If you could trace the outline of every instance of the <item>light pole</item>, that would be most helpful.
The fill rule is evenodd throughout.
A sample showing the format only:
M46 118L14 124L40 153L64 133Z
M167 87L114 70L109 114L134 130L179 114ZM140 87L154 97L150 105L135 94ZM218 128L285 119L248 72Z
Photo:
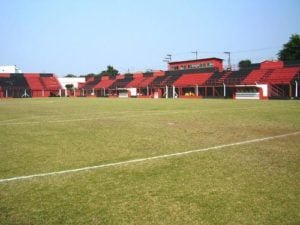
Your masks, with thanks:
M172 55L171 54L167 54L163 61L166 62L171 62L172 60Z
M231 52L229 51L225 51L224 54L228 54L228 68L226 69L231 70L231 59L230 55L231 57Z
M196 57L196 61L198 59L197 54L198 56L198 51L197 50L191 53L195 54Z

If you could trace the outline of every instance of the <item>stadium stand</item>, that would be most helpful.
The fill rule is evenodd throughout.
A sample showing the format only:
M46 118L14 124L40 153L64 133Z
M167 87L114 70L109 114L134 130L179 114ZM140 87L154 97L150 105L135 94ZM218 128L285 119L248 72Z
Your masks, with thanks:
M132 81L128 82L126 86L127 88L138 87L139 83L141 83L144 78L142 77L137 77L139 78L134 78Z
M147 86L151 86L150 85L154 80L155 79L157 78L155 77L145 77L138 85L137 87L142 88L146 88Z
M243 81L242 83L247 84L254 84L258 83L263 79L261 78L267 75L265 74L269 75L268 74L273 71L269 69L255 69L251 71L248 75Z
M103 89L109 89L115 80L108 79L110 78L108 77L102 77L100 82L95 85L94 87L96 90Z
M0 76L0 86L2 90L2 94L0 95L7 97L12 97L16 98L25 97L30 97L30 92L29 94L30 89L23 75L24 74L0 74L3 76Z
M133 74L117 75L116 77L104 76L99 78L91 77L84 83L79 83L76 91L80 94L72 96L99 96L97 97L111 96L115 97L126 96L128 91L128 97L132 96L153 97L157 96L160 97L174 97L175 92L181 97L188 93L196 96L211 97L236 97L235 93L246 93L250 96L258 93L265 93L263 98L276 97L288 98L293 96L298 97L300 81L300 61L291 61L287 62L279 61L265 61L259 64L252 64L249 68L231 71L229 70L220 71L216 68L186 68L167 71L149 71L144 73L138 72ZM12 74L4 73L0 75L0 97L38 97L61 96L62 92L62 87L54 74L40 74L36 73L20 74Z
M82 87L82 89L91 90L91 89L95 89L95 86L99 84L101 81L101 79L99 78L92 78L94 79L89 79Z
M62 88L60 84L56 78L53 74L40 74L40 78L42 83L47 90L56 91Z
M228 85L229 84L234 84L236 85L241 84L244 79L248 76L251 71L251 69L240 69L242 70L234 71L233 71L230 73L228 75L223 81L224 83Z
M175 75L169 75L157 77L150 83L150 86L158 87L171 86L172 86L174 82L182 76L182 74L177 74Z
M129 75L124 75L123 77L119 77L122 79L116 79L116 80L111 86L111 88L125 88L132 80L133 82L133 75L131 74Z
M225 79L226 71L218 72L219 71L215 72L214 72L205 83L205 85L211 86L218 85L222 85L221 79L222 80L224 80Z
M273 84L289 84L296 76L300 70L300 67L292 67L288 68L284 68L278 69L273 70L271 74L265 79L266 83Z
M194 86L198 85L198 86L202 85L211 77L212 73L200 73L196 74L184 74L175 81L174 84L177 87L185 87Z
M24 76L31 90L31 96L34 97L43 97L45 94L45 89L46 89L42 83L40 78L40 74L25 74Z

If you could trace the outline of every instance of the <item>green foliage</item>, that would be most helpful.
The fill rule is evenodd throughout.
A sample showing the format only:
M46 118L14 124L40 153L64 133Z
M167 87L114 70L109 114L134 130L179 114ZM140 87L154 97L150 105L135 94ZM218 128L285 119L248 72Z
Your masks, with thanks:
M73 74L69 74L64 77L70 77L68 78L73 77L77 77L77 76Z
M106 70L102 71L99 75L101 76L106 75L112 77L116 77L118 74L120 72L113 67L114 66L108 65Z
M279 51L278 55L280 60L286 61L289 60L300 60L300 35L298 34L293 34L290 38L290 39L287 43L283 45L283 49Z
M74 85L72 84L67 84L64 86L68 89L73 89Z
M85 75L86 80L87 80L92 77L96 77L97 75L93 73L88 73L90 74Z
M251 60L247 59L245 60L241 60L239 63L239 67L240 69L247 68L251 66Z

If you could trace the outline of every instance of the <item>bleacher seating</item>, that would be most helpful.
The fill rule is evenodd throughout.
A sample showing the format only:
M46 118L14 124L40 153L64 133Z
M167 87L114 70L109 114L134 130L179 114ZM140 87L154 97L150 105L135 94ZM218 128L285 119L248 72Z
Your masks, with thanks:
M55 91L57 91L63 88L61 86L60 84L56 78L53 74L40 74L40 78L42 83L46 90Z
M8 73L0 73L0 79L3 78L9 78L10 76L10 74Z
M169 75L157 77L152 81L150 85L153 86L159 87L168 86L172 86L176 80L180 78L183 75L181 74L177 74L175 75Z
M145 88L151 84L156 77L152 76L152 77L150 76L148 77L144 77L141 81L136 87L139 88Z
M231 73L228 73L226 78L223 81L224 83L228 85L229 84L237 84L235 85L241 84L244 79L248 76L251 71L251 69L240 69L242 70L235 71L231 71Z
M137 77L135 78L126 85L127 88L136 87L140 84L138 83L141 83L143 79L146 79L143 77Z
M111 87L111 86L115 81L116 80L106 79L101 79L101 81L94 86L95 91L96 90L103 89L107 89Z
M96 88L94 87L102 81L99 79L93 79L83 85L82 88L87 90L91 90Z
M272 84L289 84L296 76L299 72L300 71L300 67L289 67L291 68L286 68L276 69L267 77L266 82Z
M11 74L10 77L10 81L12 82L12 86L18 88L30 89L29 88L29 87L23 75L24 74Z
M44 91L46 89L42 83L41 81L40 74L25 74L24 76L30 88L31 92L31 96L34 97L40 97L49 96L50 92Z
M264 76L265 76L269 73L270 73L271 70L269 69L255 69L251 71L248 76L244 79L242 83L245 84L255 84L260 82Z
M40 75L38 74L28 74L24 75L24 76L31 90L39 91L45 89L45 88L42 83L40 77Z
M0 78L0 87L2 87L2 89L9 88L9 87L13 87L13 84L11 80L10 79L10 74L9 77L3 77L5 76L1 77Z
M118 89L130 88L147 89L157 89L174 86L180 89L189 88L199 86L199 90L203 92L203 96L213 96L217 91L224 90L219 87L226 83L228 89L227 92L234 89L236 85L246 85L267 84L271 85L270 89L274 96L289 96L295 92L295 84L294 80L300 80L300 61L284 62L277 63L276 61L266 61L260 64L256 64L246 69L242 69L237 71L224 71L220 72L215 70L215 68L201 69L178 70L172 71L152 71L144 73L140 72L134 74L118 75L116 77L104 76L100 78L90 77L85 84L79 84L78 89L79 93L83 89L87 90L87 97L90 92L95 96L105 96L109 93L115 92ZM52 74L0 74L0 81L1 97L22 97L27 93L33 97L45 97L53 95L58 96L62 88L56 76ZM145 90L137 90L141 93L145 93Z
M177 87L183 87L196 86L196 85L200 86L204 84L210 77L213 74L211 73L202 73L198 74L184 74L178 79L174 82L174 85Z
M116 81L111 85L113 89L114 88L125 88L129 82L130 83L133 79L133 76L124 76L124 78L122 79L116 79Z
M30 89L25 79L23 74L12 74L6 75L8 74L2 74L4 75L0 76L0 85L2 92L1 96L4 96L4 91L6 97L28 97L29 95L29 91ZM26 93L26 96L23 95Z
M207 86L213 85L211 86L216 85L222 84L221 79L225 80L224 79L226 74L226 71L222 71L222 72L217 71L213 73L205 83L205 85L209 85Z

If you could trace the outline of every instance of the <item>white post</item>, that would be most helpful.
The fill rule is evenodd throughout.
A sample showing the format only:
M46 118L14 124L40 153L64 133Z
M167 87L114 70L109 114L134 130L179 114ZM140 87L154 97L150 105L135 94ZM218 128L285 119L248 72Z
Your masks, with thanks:
M198 85L196 85L196 89L195 92L196 96L199 96L198 89Z
M226 96L226 87L225 83L223 83L224 89L224 99Z
M76 88L74 87L73 94L74 98L76 95Z
M44 89L42 89L42 97L44 97Z
M173 84L173 99L175 99L175 86Z
M166 95L165 97L167 100L168 96L168 86L166 84L166 88L165 95Z
M149 96L149 86L147 84L147 96Z
M104 87L104 98L106 95L106 91Z
M298 98L298 81L295 81L296 86L295 87L295 97Z
M61 97L62 93L61 89L59 89L59 97Z
M8 96L8 92L6 88L6 99Z

